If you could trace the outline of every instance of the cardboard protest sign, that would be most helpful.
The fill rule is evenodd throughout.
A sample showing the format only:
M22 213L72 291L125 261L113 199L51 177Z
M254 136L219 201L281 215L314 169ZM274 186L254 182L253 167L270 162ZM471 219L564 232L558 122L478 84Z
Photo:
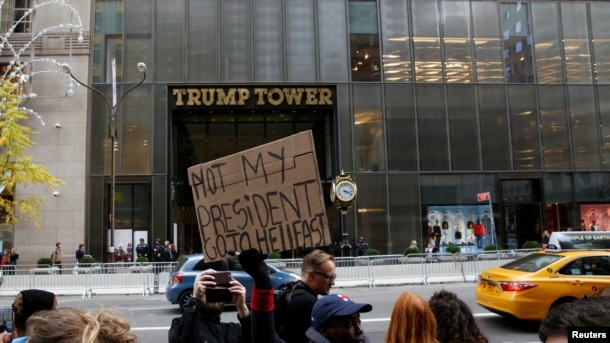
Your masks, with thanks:
M312 132L306 131L301 133L222 158L188 168L189 183L192 188L200 233L206 261L214 261L228 257L228 251L243 251L250 248L255 248L263 253L288 250L300 247L320 247L329 245L330 237L315 153Z

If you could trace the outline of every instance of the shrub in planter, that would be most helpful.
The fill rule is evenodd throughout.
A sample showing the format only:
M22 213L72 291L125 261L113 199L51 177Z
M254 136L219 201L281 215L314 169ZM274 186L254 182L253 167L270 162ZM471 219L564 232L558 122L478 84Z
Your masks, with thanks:
M79 267L85 268L93 266L91 265L96 262L94 258L90 256L86 256L82 258L79 263Z
M374 249L370 248L366 250L364 254L366 256L371 256L378 255L381 253L376 249Z
M410 254L418 254L420 252L418 248L414 247L409 247L404 250L404 256L406 256Z
M541 247L540 243L536 241L525 241L522 248L525 249L540 249Z
M500 246L496 244L491 244L484 247L484 251L493 251L502 250Z
M281 258L281 254L278 252L274 252L276 251L268 253L268 259L279 259Z
M37 267L42 268L49 267L53 265L53 262L51 258L40 258L37 262Z
M454 244L449 244L446 249L445 251L449 253L457 253L461 252L461 248L458 246Z
M136 263L145 263L149 262L148 258L143 256L141 256L136 259Z

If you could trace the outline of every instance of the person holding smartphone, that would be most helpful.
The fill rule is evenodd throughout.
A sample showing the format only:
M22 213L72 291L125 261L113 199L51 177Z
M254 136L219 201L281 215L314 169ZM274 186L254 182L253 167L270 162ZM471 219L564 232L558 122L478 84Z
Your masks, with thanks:
M12 332L4 332L0 334L0 342L23 343L27 341L27 336L25 336L27 319L31 317L36 312L44 310L57 309L57 299L54 293L39 289L27 289L19 292L15 297L11 306L13 313Z
M173 319L168 335L168 343L204 342L211 343L223 342L228 343L252 343L251 334L250 313L246 303L246 288L240 283L231 277L229 272L218 272L212 269L208 269L199 274L194 283L193 295L186 306L182 317ZM237 318L239 323L232 322L226 323L221 322L221 315L224 308L224 300L229 300L228 295L232 296L232 301L235 305L238 313Z

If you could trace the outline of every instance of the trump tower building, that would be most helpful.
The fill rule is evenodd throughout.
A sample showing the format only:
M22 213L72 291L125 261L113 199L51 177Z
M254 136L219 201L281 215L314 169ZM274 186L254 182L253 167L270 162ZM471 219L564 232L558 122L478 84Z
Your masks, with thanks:
M474 249L473 225L480 221L486 228L485 245L497 244L506 249L521 248L525 241L540 241L544 230L589 230L592 224L607 232L610 224L610 100L610 1L324 0L96 0L91 7L91 50L89 68L76 75L110 98L114 78L120 94L142 80L136 64L146 63L146 79L121 102L116 113L116 137L109 139L109 112L102 97L92 92L79 92L87 101L87 179L85 232L90 253L100 256L108 249L112 230L114 244L123 246L142 237L151 242L158 237L176 242L180 253L201 252L201 241L187 171L190 167L307 130L312 130L332 240L337 244L346 238L353 246L360 235L382 254L399 254L415 239L423 250L433 226L441 227L440 245L459 244L464 252ZM358 198L344 215L329 201L330 181L343 171L357 182Z

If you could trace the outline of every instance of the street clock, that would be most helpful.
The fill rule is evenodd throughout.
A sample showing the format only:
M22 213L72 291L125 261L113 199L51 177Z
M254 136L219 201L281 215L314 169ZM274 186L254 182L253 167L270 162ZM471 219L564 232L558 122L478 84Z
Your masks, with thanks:
M342 170L340 175L334 178L331 185L330 199L341 212L342 214L346 214L349 209L353 204L357 196L357 185L350 176L346 175Z

